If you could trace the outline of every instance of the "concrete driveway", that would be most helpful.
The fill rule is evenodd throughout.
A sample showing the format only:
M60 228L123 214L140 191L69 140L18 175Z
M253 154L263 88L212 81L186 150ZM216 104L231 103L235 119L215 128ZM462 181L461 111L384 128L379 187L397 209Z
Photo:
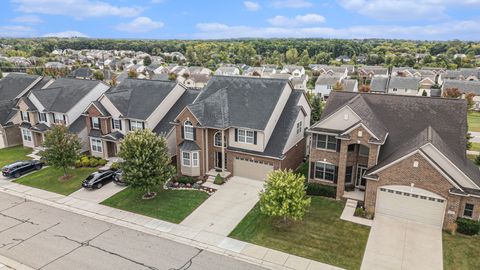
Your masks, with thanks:
M85 200L90 202L99 203L103 201L121 191L126 188L118 185L111 182L99 189L95 189L91 190L83 188L82 188L75 192L69 195L69 197L73 197L79 199Z
M233 176L227 183L222 186L180 224L200 231L204 231L221 235L227 236L255 205L259 199L258 195L263 187L263 182L255 180Z
M363 270L387 269L404 270L411 269L434 270L443 270L442 237L441 228L380 214L376 214L369 236L361 268Z

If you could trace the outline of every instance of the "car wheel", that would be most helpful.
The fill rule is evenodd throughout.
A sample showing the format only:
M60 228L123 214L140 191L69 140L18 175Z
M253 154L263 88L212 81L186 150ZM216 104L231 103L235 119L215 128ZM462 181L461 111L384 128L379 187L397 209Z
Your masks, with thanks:
M18 172L17 172L13 175L14 178L18 178L22 175Z
M41 165L36 165L35 168L35 170L39 170L43 168L42 167Z
M98 183L97 185L96 183L96 188L99 189L104 185L102 183Z

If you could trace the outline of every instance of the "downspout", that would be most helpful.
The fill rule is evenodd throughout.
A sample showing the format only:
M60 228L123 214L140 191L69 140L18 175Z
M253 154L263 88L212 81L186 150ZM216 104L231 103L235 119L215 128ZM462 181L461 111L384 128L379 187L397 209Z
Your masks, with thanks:
M205 158L205 174L209 171L208 160L208 155L209 157L208 152L208 129L209 128L205 129L205 139L206 137L205 144L205 152L204 150L205 155L204 160Z
M225 172L225 155L224 138L224 129L222 129L221 138L222 157L221 161L222 167L222 173Z

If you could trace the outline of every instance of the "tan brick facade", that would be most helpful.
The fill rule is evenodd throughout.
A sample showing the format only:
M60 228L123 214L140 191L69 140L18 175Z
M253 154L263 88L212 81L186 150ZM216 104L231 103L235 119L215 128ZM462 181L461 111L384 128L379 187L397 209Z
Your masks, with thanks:
M480 212L480 199L468 197L462 197L450 194L449 191L453 186L447 179L420 154L415 154L377 173L379 180L367 180L367 185L365 197L365 207L368 212L374 213L377 190L380 186L393 185L402 185L409 186L413 183L415 187L430 191L441 196L447 200L447 207L444 219L444 228L452 228L457 217L463 215L463 209L466 201L475 204L473 218L478 220ZM414 161L418 161L418 167L413 166Z

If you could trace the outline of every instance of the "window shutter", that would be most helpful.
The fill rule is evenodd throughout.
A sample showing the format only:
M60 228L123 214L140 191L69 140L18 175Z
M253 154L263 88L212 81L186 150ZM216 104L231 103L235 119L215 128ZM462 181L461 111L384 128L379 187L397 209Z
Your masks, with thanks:
M310 162L310 179L311 179L315 178L315 174L314 176L315 170L315 162Z
M142 129L145 129L145 122L142 122Z
M66 124L66 115L63 115L63 119L65 126Z
M122 120L121 119L117 120L119 121L119 127L121 131L122 129Z
M181 138L184 139L184 126L182 125L180 126L181 130Z
M90 128L93 129L93 118L92 117L88 118L90 119Z
M340 152L341 145L341 141L342 140L338 139L337 140L336 152Z
M312 142L312 147L313 149L317 147L317 134L312 134L312 139L311 144Z
M238 130L239 129L235 128L235 142L238 142Z
M334 179L334 183L336 184L337 183L338 175L338 166L335 166Z
M196 138L196 128L193 128L193 139L195 142Z
M111 122L111 129L114 129L115 127L114 123L114 119L112 117Z
M257 145L257 131L254 131L254 144Z
M27 119L29 123L30 121L30 116L28 115L30 115L27 111Z
M128 120L128 131L131 131L131 122L128 118L127 122Z

